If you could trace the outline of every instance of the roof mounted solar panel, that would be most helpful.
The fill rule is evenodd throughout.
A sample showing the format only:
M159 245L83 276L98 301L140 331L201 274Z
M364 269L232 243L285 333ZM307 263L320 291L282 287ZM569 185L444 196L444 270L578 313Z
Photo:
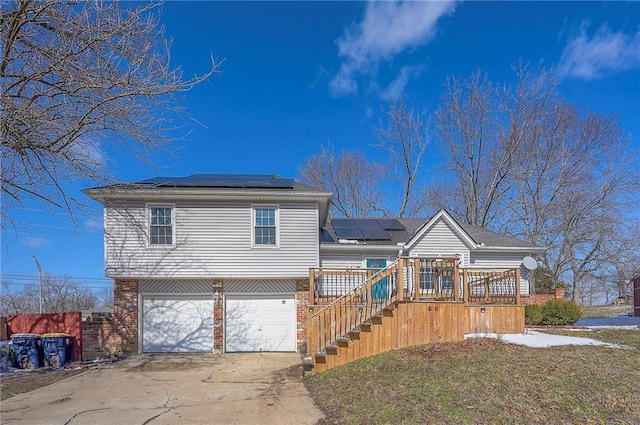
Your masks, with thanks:
M356 227L354 228L334 228L336 234L339 239L365 240L364 235L361 230Z
M139 184L151 184L159 186L174 187L204 187L227 188L293 188L294 180L282 178L272 175L222 174L193 174L193 175L182 177L157 177L137 182Z
M353 219L354 223L360 228L381 228L381 227L376 220L377 219Z
M331 235L327 230L323 229L321 229L320 232L320 242L335 242L335 241Z
M370 227L372 228L362 228L361 230L364 236L364 240L391 240L391 237L389 233L380 227L376 228Z
M332 219L331 222L334 228L357 228L356 223L355 225L354 219Z
M376 219L376 220L384 230L406 230L406 227L396 219Z

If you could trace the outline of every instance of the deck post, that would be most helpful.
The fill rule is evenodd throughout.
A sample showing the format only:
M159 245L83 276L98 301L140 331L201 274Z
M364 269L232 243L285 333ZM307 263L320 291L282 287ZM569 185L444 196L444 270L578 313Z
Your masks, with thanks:
M405 268L404 262L405 262L404 258L399 258L397 264L398 270L396 279L397 298L400 302L404 300L404 266Z
M515 303L516 305L520 305L520 269L516 267L515 272Z
M454 301L458 301L459 300L460 288L459 275L458 262L454 260L453 279L454 284L453 291L453 297Z
M310 267L309 272L309 291L310 301L312 305L316 305L317 304L316 300L315 285L315 269Z
M416 301L420 300L420 259L418 258L413 260L414 262L414 300Z
M469 300L469 286L468 275L468 271L465 267L465 269L463 269L463 301L466 305L467 304Z
M487 303L489 302L490 294L490 284L489 277L485 277L484 279L485 295L485 302Z

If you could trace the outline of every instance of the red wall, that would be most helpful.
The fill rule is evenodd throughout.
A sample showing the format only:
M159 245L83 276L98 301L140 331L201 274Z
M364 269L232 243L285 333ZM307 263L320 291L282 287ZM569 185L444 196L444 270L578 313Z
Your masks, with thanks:
M65 333L75 336L71 352L72 360L82 360L82 316L80 312L73 312L71 313L63 313L9 316L6 318L9 338L12 334L19 333L33 333L37 334L52 333Z
M634 316L636 317L640 317L640 276L639 276L633 279L633 285L634 305Z

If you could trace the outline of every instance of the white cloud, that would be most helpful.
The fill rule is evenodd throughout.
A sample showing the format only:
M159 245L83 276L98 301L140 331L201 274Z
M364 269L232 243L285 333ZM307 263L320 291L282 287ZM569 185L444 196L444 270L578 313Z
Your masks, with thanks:
M365 114L366 118L369 119L373 116L373 109L369 107L366 107Z
M91 229L103 231L103 220L101 219L90 218L86 220L85 221L85 226Z
M438 20L443 16L453 13L455 6L455 1L378 1L367 3L365 14L363 21L346 29L344 34L337 41L338 48L342 63L338 72L329 83L330 89L334 95L345 95L357 92L358 88L357 77L375 73L380 63L389 60L406 49L422 46L433 39L436 33Z
M418 75L420 71L418 68L414 67L403 66L395 79L382 91L381 96L383 100L390 101L392 102L402 98L405 88L411 77Z
M105 165L106 157L100 146L100 142L95 138L89 135L85 135L77 139L75 143L70 144L67 148L67 153L71 161L79 163L84 167L89 166L95 166L100 167Z
M45 246L49 244L49 241L46 239L38 237L27 237L23 239L22 238L21 243L22 245L29 248L37 248Z
M601 27L590 39L587 33L585 24L583 24L580 33L569 41L562 54L559 67L560 75L568 76L590 80L599 78L609 73L640 67L640 30L634 35L629 35L622 32L613 32L606 26Z

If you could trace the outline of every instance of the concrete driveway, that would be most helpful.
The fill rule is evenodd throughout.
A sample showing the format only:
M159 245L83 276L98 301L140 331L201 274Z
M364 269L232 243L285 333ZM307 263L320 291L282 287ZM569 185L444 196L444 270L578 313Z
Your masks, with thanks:
M95 369L31 392L17 395L2 402L0 410L2 424L147 424L315 424L323 418L322 412L315 406L302 382L300 357L296 354L275 353L253 354L209 354L149 355L136 356L121 362Z

